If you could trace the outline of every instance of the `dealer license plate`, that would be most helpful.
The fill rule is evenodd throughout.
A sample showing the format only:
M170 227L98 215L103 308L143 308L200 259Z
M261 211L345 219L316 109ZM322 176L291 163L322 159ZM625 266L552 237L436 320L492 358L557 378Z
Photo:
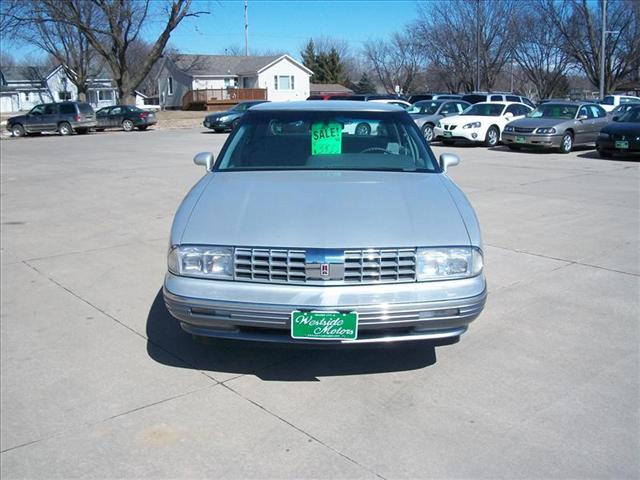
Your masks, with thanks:
M516 143L524 143L526 142L526 138L523 136L516 136L515 139Z
M452 137L452 132L448 131L444 131L443 133L443 137L448 138Z
M628 149L629 147L628 141L616 141L615 144L615 148L620 149Z
M357 340L358 314L354 312L347 313L331 312L308 312L294 311L291 315L291 337L297 339L326 340Z

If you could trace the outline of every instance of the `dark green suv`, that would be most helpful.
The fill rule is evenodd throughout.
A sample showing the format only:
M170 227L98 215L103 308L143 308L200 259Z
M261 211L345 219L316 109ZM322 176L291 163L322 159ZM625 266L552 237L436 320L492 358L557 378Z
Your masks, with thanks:
M96 127L96 119L94 111L90 104L78 102L61 102L36 105L28 113L18 116L12 117L7 120L7 128L14 136L19 137L32 133L51 132L57 132L62 135L70 135L76 132L80 134L86 133L92 128Z

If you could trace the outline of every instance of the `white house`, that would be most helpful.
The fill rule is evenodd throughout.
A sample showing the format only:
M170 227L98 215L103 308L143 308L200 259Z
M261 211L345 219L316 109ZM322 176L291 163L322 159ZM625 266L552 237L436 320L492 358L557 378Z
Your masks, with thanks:
M226 89L266 89L266 99L272 101L281 101L304 100L309 96L309 79L313 72L288 55L272 56L233 56L211 55L178 55L164 58L157 75L161 107L178 108L183 107L183 97L191 91Z
M47 73L40 68L27 66L2 68L0 72L0 112L14 112L28 110L40 103L57 102L68 100L78 101L78 90L68 76L62 65L58 65ZM104 73L97 73L88 80L89 86L87 93L87 101L96 109L116 104L118 99L118 94L113 81L109 75ZM136 105L144 104L144 96L136 91Z

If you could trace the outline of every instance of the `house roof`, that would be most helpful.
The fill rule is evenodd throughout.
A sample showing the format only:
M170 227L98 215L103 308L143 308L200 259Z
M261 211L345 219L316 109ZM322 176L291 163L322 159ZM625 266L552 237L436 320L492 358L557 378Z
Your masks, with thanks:
M339 84L327 83L329 84L324 84L310 83L310 94L319 94L342 93L353 93L353 90Z
M5 81L10 82L36 82L40 83L47 73L43 68L35 66L15 66L11 67L4 67L0 70Z
M283 58L287 58L307 72L311 74L312 72L288 55L270 56L241 56L207 55L182 54L171 57L178 69L192 76L206 76L250 74L251 73L256 74Z

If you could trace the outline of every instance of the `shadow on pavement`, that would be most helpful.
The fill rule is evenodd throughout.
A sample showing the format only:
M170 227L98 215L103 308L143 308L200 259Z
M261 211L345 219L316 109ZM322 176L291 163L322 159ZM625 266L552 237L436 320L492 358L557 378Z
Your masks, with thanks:
M616 161L640 161L640 154L622 153L617 153L612 156L607 158L601 156L597 151L594 150L583 153L576 155L580 158L592 159L596 160L609 161L615 160Z
M313 348L232 341L212 340L205 344L194 342L191 336L182 330L177 320L172 317L165 308L161 288L153 302L148 315L146 329L148 354L154 360L165 365L207 371L229 374L252 374L266 381L319 381L318 377L366 374L414 370L436 364L435 344L416 342L378 346L357 346ZM439 344L455 343L457 339Z

